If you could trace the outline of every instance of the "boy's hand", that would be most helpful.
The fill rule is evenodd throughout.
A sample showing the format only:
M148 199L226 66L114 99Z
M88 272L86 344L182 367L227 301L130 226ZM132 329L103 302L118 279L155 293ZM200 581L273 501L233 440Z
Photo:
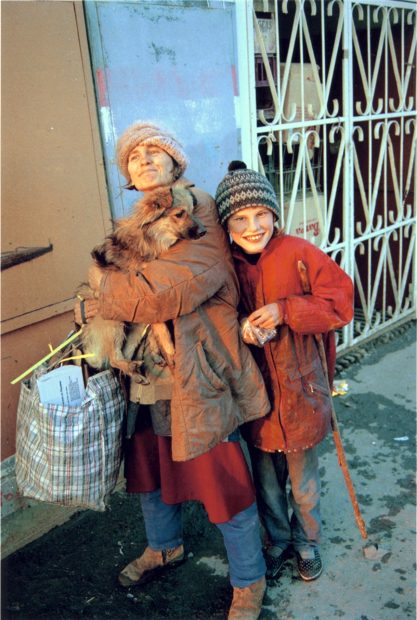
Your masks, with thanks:
M240 323L240 331L243 342L252 345L259 346L259 343L255 333L248 318L242 319Z
M260 308L253 312L248 318L251 323L255 325L266 329L270 329L282 324L283 322L283 316L281 312L280 307L277 303L271 303Z

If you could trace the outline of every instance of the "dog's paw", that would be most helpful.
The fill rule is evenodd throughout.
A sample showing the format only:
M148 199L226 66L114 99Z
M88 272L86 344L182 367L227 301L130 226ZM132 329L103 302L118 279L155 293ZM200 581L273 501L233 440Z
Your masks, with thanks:
M149 385L150 381L143 375L142 375L139 373L135 372L130 375L132 381L135 383L143 385Z
M143 361L129 361L128 373L132 380L136 383L147 385L151 382L142 374L140 370L143 365Z
M158 353L151 353L151 355L152 363L159 366L163 367L166 366L167 363L163 356Z

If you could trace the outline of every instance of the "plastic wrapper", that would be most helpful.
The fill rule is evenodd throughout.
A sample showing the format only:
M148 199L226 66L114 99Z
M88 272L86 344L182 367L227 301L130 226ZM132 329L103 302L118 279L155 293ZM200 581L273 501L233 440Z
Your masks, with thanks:
M259 347L263 347L266 343L272 339L277 335L277 331L275 328L269 329L258 327L250 323L248 318L244 318L241 323L241 334L243 339L245 343L254 345Z
M343 396L347 394L349 390L349 386L347 381L343 379L344 380L338 380L334 381L332 391L332 396Z

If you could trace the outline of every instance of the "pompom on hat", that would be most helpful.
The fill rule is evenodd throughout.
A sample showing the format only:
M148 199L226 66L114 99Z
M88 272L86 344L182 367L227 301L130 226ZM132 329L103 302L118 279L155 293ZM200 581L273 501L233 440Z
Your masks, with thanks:
M247 168L245 163L241 161L235 160L228 165L228 172L218 186L215 197L216 204L219 214L220 222L223 226L227 219L233 214L242 209L252 207L263 206L271 210L279 221L280 218L280 210L275 192L271 184L265 176L253 170Z
M178 171L178 177L183 174L188 164L188 160L182 146L172 134L150 122L137 121L127 128L119 138L116 149L117 161L120 171L127 180L129 187L132 183L128 169L128 161L130 152L139 145L157 146L170 155L177 165Z

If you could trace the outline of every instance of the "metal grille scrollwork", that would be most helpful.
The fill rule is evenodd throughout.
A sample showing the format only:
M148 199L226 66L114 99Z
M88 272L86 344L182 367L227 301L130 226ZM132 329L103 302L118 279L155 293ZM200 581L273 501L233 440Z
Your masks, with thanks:
M369 1L255 0L253 6L256 108L256 132L259 170L266 174L274 186L283 207L283 224L288 232L307 238L333 257L353 277L355 284L355 321L339 334L339 349L347 348L410 316L415 309L415 279L417 99L416 86L417 43L416 4L404 1L378 3Z

